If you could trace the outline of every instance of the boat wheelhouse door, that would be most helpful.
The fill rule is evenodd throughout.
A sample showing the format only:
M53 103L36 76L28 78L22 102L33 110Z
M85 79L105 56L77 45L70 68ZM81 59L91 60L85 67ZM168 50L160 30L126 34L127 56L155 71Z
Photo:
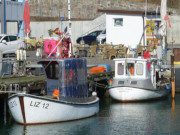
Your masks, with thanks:
M129 62L125 63L126 65L126 76L134 76L135 74L135 63L133 62Z
M146 71L145 67L146 69L145 64L143 61L136 61L135 66L136 71L134 72L136 72L136 76L140 78L145 78L146 77L146 73L145 75Z
M59 63L56 61L44 61L42 62L44 69L43 67L46 77L47 84L45 85L47 85L46 88L46 94L50 96L52 95L55 89L59 89L59 80L58 82L59 78L59 68L60 70L59 66Z

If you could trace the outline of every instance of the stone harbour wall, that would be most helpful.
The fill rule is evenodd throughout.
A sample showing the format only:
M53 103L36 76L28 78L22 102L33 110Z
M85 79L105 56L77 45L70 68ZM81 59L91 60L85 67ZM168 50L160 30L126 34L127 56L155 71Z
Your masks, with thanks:
M93 19L102 14L97 11L99 9L116 9L123 10L121 9L132 10L145 10L145 1L143 0L133 0L133 2L130 2L126 0L71 0L71 18L80 19ZM68 0L28 0L30 5L30 12L31 16L46 17L65 17L66 20L68 16ZM160 5L150 4L148 3L147 8L148 6L148 10L154 10L154 11L158 8L160 11ZM175 10L171 9L168 8L168 11L170 11L174 13L174 14L178 14L180 13L179 10Z

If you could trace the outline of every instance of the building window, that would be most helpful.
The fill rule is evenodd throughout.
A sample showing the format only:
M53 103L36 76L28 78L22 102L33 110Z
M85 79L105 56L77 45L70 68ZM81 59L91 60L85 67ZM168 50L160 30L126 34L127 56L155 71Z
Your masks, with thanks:
M114 26L117 27L122 27L123 25L123 18L115 18L114 21Z

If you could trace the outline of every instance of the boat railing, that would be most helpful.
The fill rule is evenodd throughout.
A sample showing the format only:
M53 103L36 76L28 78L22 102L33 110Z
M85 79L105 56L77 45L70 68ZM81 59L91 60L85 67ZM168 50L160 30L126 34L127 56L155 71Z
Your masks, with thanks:
M65 97L61 96L60 95L59 100L62 101L73 103L82 103L80 104L85 103L85 104L88 103L93 102L96 98L96 96L84 97Z

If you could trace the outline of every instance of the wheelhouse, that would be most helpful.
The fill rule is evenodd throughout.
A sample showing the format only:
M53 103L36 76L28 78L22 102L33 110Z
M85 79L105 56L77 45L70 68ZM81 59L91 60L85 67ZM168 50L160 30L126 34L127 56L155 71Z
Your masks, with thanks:
M133 78L131 79L136 78L136 79L145 78L149 78L151 75L151 70L153 69L151 69L154 65L154 61L153 61L149 59L133 58L128 58L122 59L122 58L120 59L114 59L115 63L115 78Z
M57 89L60 91L60 96L67 97L87 97L88 95L87 75L86 63L86 59L43 59L38 63L41 63L45 72L47 83L47 87L46 89L47 95L52 95L52 94L56 88Z

